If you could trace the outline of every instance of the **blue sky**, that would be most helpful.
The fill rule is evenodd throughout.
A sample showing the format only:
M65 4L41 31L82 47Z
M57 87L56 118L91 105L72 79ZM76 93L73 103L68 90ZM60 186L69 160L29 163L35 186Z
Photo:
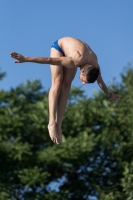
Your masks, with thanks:
M27 56L44 56L48 57L49 55L50 48L53 42L61 37L68 36L72 36L84 40L93 50L97 54L102 73L103 78L106 84L109 85L115 76L117 81L120 81L120 74L123 70L123 67L127 65L128 62L133 61L133 0L69 0L65 1L59 0L58 1L52 0L20 0L8 1L0 0L0 66L3 71L7 72L7 76L4 80L0 82L0 89L8 90L12 87L14 88L20 84L25 83L27 79L33 80L34 79L40 79L44 88L48 90L51 84L51 78L49 65L42 65L33 63L13 64L13 59L9 56L10 52L15 51ZM87 96L91 96L93 94L93 90L100 90L96 83L88 85L83 86L83 87ZM82 86L79 79L79 69L71 86Z

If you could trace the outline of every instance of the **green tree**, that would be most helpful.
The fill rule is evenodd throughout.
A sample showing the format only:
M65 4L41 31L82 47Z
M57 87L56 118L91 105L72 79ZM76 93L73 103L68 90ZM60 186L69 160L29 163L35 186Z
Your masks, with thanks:
M132 109L133 105L133 92L132 88L133 82L133 70L131 64L121 75L122 80L120 84L113 81L110 89L120 94L121 98L118 102L110 102L103 93L99 92L89 99L85 96L83 89L72 88L70 94L62 128L63 132L63 143L60 145L56 145L51 142L47 131L48 115L48 106L47 97L48 93L42 87L40 81L27 81L27 85L21 85L7 92L0 90L0 181L0 200L51 200L82 199L91 200L93 196L100 200L133 200L133 144L133 113Z

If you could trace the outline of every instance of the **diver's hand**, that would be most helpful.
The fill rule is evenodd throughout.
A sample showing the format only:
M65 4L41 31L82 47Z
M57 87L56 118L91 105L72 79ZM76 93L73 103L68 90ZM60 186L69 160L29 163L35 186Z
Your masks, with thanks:
M120 96L116 94L112 93L109 93L108 99L114 101L116 101L120 99Z
M13 62L16 63L21 63L26 62L25 57L22 55L15 52L11 52L13 53L10 53L10 56L15 59L17 59Z

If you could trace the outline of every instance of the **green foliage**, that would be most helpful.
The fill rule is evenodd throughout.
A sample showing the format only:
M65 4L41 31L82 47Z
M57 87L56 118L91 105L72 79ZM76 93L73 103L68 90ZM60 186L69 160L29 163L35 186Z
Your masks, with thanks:
M5 72L1 72L1 67L0 69L0 80L2 80L6 75L6 73Z
M27 82L27 84L18 86L18 87L7 92L0 90L0 181L0 200L53 200L82 199L91 200L94 195L99 200L133 200L133 194L133 132L133 92L132 88L133 84L133 70L131 64L121 75L122 80L120 84L113 82L109 89L119 93L121 99L117 102L110 102L102 92L97 93L93 98L87 98L84 94L83 90L76 88L72 88L70 94L62 128L63 134L63 143L60 145L56 145L50 141L47 128L48 120L48 93L44 91L39 81Z

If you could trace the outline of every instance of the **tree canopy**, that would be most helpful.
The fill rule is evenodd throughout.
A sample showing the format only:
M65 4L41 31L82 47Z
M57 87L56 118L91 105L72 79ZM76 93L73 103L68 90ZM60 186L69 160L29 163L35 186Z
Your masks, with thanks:
M39 80L30 81L15 88L11 88L10 91L0 90L0 182L0 200L53 200L82 199L91 200L95 199L102 200L133 200L133 69L131 63L121 74L121 83L117 83L114 79L109 87L110 91L114 91L120 95L120 100L116 102L109 101L101 90L91 98L87 98L81 88L72 88L69 97L66 112L64 117L62 129L63 135L63 141L61 145L57 145L51 142L47 129L48 119L48 91L45 91ZM0 72L0 80L4 77L5 73Z

